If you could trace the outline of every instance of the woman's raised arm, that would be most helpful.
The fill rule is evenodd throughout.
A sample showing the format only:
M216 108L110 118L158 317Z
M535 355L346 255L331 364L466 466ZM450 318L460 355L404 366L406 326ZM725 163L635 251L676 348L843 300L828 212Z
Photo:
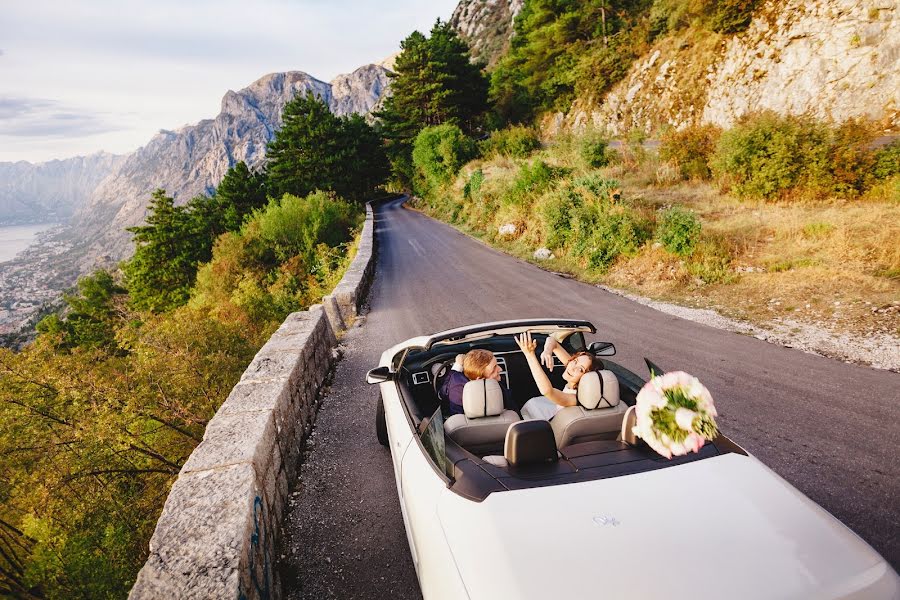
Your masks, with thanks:
M577 402L572 394L566 394L554 388L547 375L544 371L535 353L537 342L531 337L530 332L526 332L521 335L514 338L517 344L520 348L525 356L534 380L541 394L560 406L574 406Z
M543 352L541 356L541 362L545 367L552 372L554 366L553 359L554 354L558 357L565 367L571 359L571 356L551 334L546 339Z

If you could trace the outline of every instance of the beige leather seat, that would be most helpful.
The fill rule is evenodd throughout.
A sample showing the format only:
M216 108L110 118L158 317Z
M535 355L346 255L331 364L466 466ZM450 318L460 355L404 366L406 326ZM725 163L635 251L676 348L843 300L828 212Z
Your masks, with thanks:
M636 424L636 408L632 406L628 408L623 417L620 435L618 439L631 445L636 445L638 439L633 430Z
M444 425L444 433L465 449L479 456L496 450L503 445L509 425L521 420L515 411L504 409L503 394L498 382L491 379L472 380L463 387L463 404L464 414L453 415L447 419Z
M577 392L578 405L561 409L550 422L559 448L576 443L611 439L615 440L620 433L624 414L628 406L620 402L618 378L610 371L604 370L586 373L579 382Z

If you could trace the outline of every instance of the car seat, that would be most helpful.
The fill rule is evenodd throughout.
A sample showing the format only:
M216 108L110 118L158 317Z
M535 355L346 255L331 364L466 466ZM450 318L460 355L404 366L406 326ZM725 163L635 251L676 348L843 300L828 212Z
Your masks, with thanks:
M509 425L520 420L518 414L511 410L505 410L502 390L499 383L492 379L472 380L463 387L463 404L464 414L451 415L444 424L444 433L468 451L480 456L496 449L503 444Z
M620 401L618 378L610 370L589 371L580 379L577 389L577 405L560 409L550 422L559 448L577 443L617 438L621 430L623 415L628 407Z

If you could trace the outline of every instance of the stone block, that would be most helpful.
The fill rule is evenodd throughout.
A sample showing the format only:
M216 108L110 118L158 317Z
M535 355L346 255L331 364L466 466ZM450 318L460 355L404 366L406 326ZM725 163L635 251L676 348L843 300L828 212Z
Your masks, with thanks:
M171 598L189 599L238 598L241 560L249 554L254 528L254 506L258 497L255 472L251 465L243 464L215 470L181 475L172 487L149 545L150 555L129 596L132 600Z
M297 362L295 354L273 351L264 346L257 354L240 379L242 383L253 381L272 380L288 381L291 385L295 383Z
M224 415L218 415L209 422L203 440L192 453L182 469L181 474L238 464L254 464L261 473L272 462L275 445L275 424L272 410Z
M291 388L286 381L273 380L269 381L258 381L240 382L234 387L226 400L215 415L229 415L246 412L257 412L263 410L275 410L282 404L291 402Z

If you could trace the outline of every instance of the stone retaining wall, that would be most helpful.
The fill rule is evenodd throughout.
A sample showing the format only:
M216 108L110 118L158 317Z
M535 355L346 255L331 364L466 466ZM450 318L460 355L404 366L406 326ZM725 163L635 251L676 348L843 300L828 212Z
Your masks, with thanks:
M367 215L361 234L357 255L342 279L330 295L323 297L323 304L331 322L337 330L342 330L356 317L360 302L365 296L374 268L374 235L373 212L371 206L367 204Z
M296 471L300 451L315 419L319 389L333 364L333 350L337 343L335 332L344 329L349 319L355 317L374 270L373 212L369 205L357 254L334 293L308 310L291 314L258 353L209 424L200 443L182 469L169 494L150 543L150 555L129 595L130 600L171 599L226 599L249 600L280 598L281 588L275 568L282 516L286 505L289 484Z

